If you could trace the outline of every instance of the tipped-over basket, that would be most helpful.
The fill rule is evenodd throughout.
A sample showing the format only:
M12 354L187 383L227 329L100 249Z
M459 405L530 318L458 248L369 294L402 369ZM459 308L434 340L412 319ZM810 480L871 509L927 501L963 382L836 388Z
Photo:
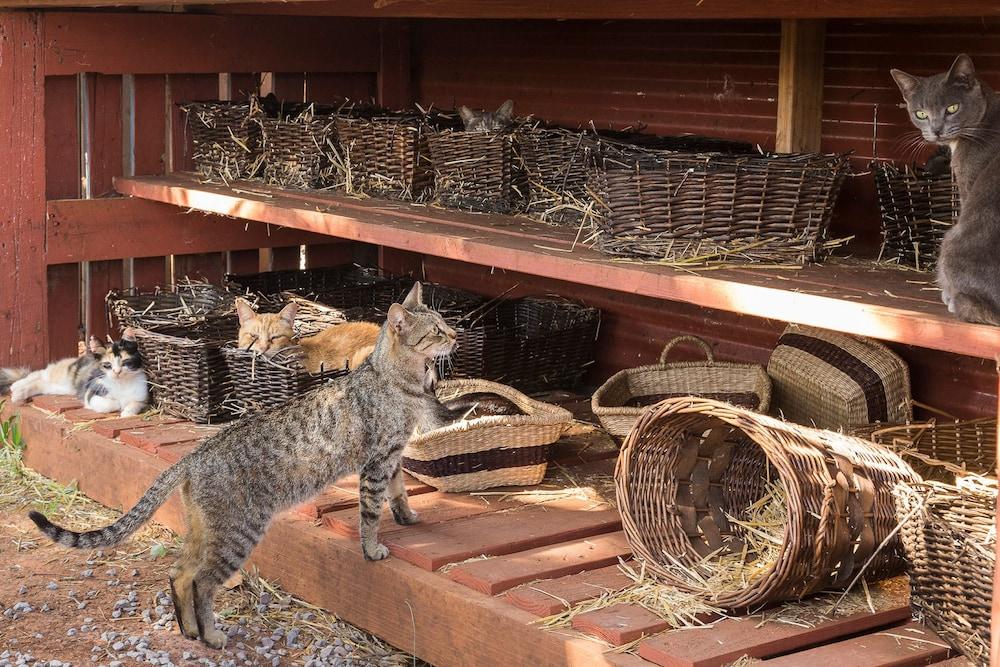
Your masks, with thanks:
M615 471L617 498L626 535L635 554L653 573L679 588L705 595L721 608L738 609L800 597L829 588L844 588L860 576L873 581L903 569L902 549L897 535L893 488L898 482L916 482L920 479L900 457L869 442L833 432L810 429L709 399L679 398L665 401L643 413L625 441ZM774 503L770 532L753 518L768 501Z
M679 336L668 342L661 353L659 363L620 371L607 380L592 396L592 411L607 431L613 435L623 437L627 435L640 415L651 405L667 398L694 396L718 400L765 413L770 405L771 381L761 365L715 361L711 347L703 340L695 336ZM670 352L677 344L691 341L701 348L706 357L706 361L666 362Z
M534 400L506 385L477 379L440 381L435 392L442 403L469 394L492 394L512 402L524 415L490 415L456 423L412 437L403 453L403 468L413 476L442 491L455 492L480 490L500 486L524 486L539 484L544 477L548 462L550 445L557 440L572 421L572 413L560 407Z

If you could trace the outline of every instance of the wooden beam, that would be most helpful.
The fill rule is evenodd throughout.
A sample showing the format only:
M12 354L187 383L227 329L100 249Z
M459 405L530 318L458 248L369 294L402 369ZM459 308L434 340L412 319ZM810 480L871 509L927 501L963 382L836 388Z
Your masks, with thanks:
M173 206L132 198L85 200L57 200L48 202L44 237L46 248L44 259L49 264L116 259L127 257L153 257L168 254L189 254L288 246L312 243L331 243L329 236L196 212L188 212Z
M825 21L787 19L782 21L778 85L778 97L776 150L780 152L814 152L820 150L823 94L823 75L825 32Z
M44 258L45 228L45 78L42 64L44 38L40 13L1 12L0 17L0 309L0 367L14 363L35 366L41 365L48 354L46 266Z
M412 102L410 27L408 21L401 19L385 19L380 22L380 59L377 83L379 104L389 108L399 109L409 106Z
M45 13L45 72L48 76L89 72L112 74L216 73L221 72L273 71L374 72L378 66L378 25L375 21L291 17L219 16L187 14L123 13L57 13Z

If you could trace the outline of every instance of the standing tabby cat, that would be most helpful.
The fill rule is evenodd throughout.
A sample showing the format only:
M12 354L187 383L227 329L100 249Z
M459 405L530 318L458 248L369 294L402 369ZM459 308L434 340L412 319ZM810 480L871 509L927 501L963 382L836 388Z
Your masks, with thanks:
M437 419L438 403L424 387L435 357L451 353L456 335L439 314L422 304L420 283L416 283L401 305L392 304L374 351L357 370L274 409L254 414L221 431L162 474L129 512L107 528L80 533L54 526L41 513L31 512L31 519L54 541L72 547L90 549L118 544L150 518L175 487L180 486L188 514L189 531L182 553L169 576L177 621L183 634L217 648L224 646L227 636L215 627L212 607L217 588L242 565L276 512L305 500L345 475L360 473L359 493L361 546L366 560L379 560L388 556L388 548L378 542L377 527L386 497L397 524L413 524L418 518L409 506L400 468L402 449L418 425L431 426Z
M917 77L895 69L891 73L903 95L912 121L928 142L950 147L952 169L956 177L962 206L958 222L944 235L937 266L938 280L943 300L953 314L966 321L1000 325L1000 96L977 78L971 59L963 54L957 57L948 72L927 77Z
M465 106L459 107L459 114L464 124L465 130L471 132L480 132L499 133L504 131L511 125L513 118L513 101L508 99L494 112L474 111Z

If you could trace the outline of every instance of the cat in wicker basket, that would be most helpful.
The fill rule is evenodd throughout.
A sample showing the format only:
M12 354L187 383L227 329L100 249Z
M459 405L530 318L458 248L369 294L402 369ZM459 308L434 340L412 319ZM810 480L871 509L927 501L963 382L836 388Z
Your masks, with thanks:
M378 325L368 322L347 322L333 325L310 337L295 340L293 328L298 306L294 301L287 305L278 313L257 313L247 300L239 299L235 302L240 324L238 344L241 349L249 350L271 357L282 349L298 344L304 350L303 365L311 373L344 368L355 369L365 360L374 349L381 329Z
M905 99L911 122L929 143L951 147L951 167L957 181L961 203L961 211L957 223L944 234L937 266L937 276L943 300L953 314L966 321L1000 325L1000 208L1000 96L977 77L972 61L966 54L958 55L948 72L926 77L914 76L895 69L890 71Z
M102 413L120 412L123 417L137 415L145 409L149 398L148 384L140 352L131 329L126 329L120 340L104 343L94 336L90 338L87 348L80 356L63 359L50 364L45 368L31 372L24 368L0 369L0 395L10 391L12 401L17 404L37 395L66 395L79 397L88 409Z
M461 105L458 110L466 132L484 132L498 134L509 128L513 121L513 101L508 99L494 112L482 111L476 111Z

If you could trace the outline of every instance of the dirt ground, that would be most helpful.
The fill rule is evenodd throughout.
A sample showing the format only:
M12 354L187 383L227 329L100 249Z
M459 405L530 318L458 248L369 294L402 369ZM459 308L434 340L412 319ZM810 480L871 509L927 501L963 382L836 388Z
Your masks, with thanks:
M167 573L180 541L171 533L157 526L149 526L117 548L103 551L77 551L50 543L26 516L29 509L38 509L68 527L93 527L112 522L117 514L22 467L16 448L0 446L0 665L105 665L112 667L137 664L268 665L294 665L383 666L426 665L372 636L286 594L265 581L245 572L235 587L222 593L215 604L221 626L231 637L224 652L181 637L177 629L168 592Z

